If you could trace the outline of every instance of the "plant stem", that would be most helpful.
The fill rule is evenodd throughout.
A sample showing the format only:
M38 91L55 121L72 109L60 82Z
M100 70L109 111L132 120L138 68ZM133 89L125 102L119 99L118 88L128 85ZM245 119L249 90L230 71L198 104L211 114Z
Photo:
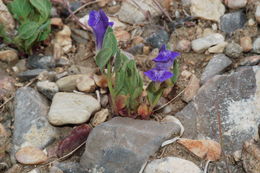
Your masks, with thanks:
M115 111L115 95L112 82L112 75L111 64L109 61L107 68L108 66L107 70L108 69L106 77L107 77L109 91L110 91L111 98L112 104L112 110Z

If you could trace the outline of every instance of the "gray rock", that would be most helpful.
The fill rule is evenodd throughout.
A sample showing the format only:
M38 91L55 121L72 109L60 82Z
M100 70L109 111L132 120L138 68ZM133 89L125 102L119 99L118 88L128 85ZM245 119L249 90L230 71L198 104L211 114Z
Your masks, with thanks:
M90 134L86 143L86 148L85 152L81 158L80 164L85 168L89 169L88 173L93 173L98 170L107 173L138 173L144 163L148 160L149 156L153 155L159 148L162 143L170 137L178 135L180 132L180 127L176 124L171 122L165 123L160 123L155 121L139 120L122 117L116 117L109 121L101 124L93 129Z
M153 47L154 48L161 48L162 45L167 43L169 39L169 35L166 31L161 29L162 30L158 30L147 37L145 39L146 43Z
M84 44L88 43L89 37L88 32L84 31L85 30L76 29L72 29L72 37L75 41L79 43Z
M163 44L166 44L169 40L169 34L159 26L150 26L149 28L145 28L145 30L143 34L143 36L145 40L145 42L154 48L161 48Z
M14 124L13 145L13 150L16 151L22 146L26 146L31 145L42 149L52 142L56 137L56 129L50 125L47 119L47 115L49 107L46 99L40 95L37 91L29 87L24 87L18 89L16 93L15 100L15 111Z
M203 84L208 80L215 76L215 75L219 74L229 66L232 62L228 57L223 54L217 54L219 55L215 55L209 62L201 76L201 84Z
M55 82L45 81L38 81L36 85L38 90L40 91L38 92L40 92L47 97L47 98L52 99L55 94L59 91L59 89Z
M55 95L52 102L48 116L49 121L54 125L76 124L80 124L86 122L94 112L98 111L101 107L99 102L93 97L89 95L80 94L72 93L60 92L56 94Z
M253 46L253 51L258 54L260 54L260 37L259 37L254 41Z
M236 12L228 13L224 15L220 18L220 28L223 32L230 33L234 32L234 31L243 27L244 27L245 24L247 20L245 13L242 11L238 11Z
M240 62L240 66L253 66L259 64L260 66L259 62L260 64L260 56L256 56L258 55L254 56L251 56L243 58Z
M241 150L242 141L249 139L257 133L257 126L260 122L260 67L255 66L253 67L244 68L239 71L229 75L219 75L214 77L201 87L192 102L187 105L184 109L176 114L176 116L183 124L185 128L184 136L188 138L210 138L215 140L219 140L218 115L220 116L222 128L224 148L227 153L233 153L234 151Z
M202 173L201 169L196 165L193 162L179 158L175 157L165 157L167 158L158 159L154 160L147 165L144 171L144 173Z
M141 23L146 20L146 16L144 15L143 11L149 11L152 18L153 17L158 16L162 14L162 11L158 9L156 5L154 4L152 0L146 0L144 1L138 1L138 5L143 8L142 9L142 10L137 6L135 2L131 1L124 1L121 3L121 7L117 14L118 17L120 21L127 23L135 24L137 23Z
M56 66L62 66L60 67L65 66L71 65L70 64L69 58L68 60L66 57L63 57L59 58L56 62Z
M237 58L240 57L243 51L242 47L238 44L234 43L230 43L226 46L225 50L225 54L229 57L233 58Z
M53 57L51 56L45 56L35 55L31 55L33 56L29 56L27 63L28 67L34 69L47 69L55 67L55 61Z
M194 40L191 42L192 48L195 52L201 53L206 50L210 47L218 44L224 42L224 38L221 34L215 33L216 34L211 34L205 37L199 38L195 40Z
M143 49L144 45L145 44L141 43L139 44L138 44L134 46L127 50L128 52L134 55L141 54L143 53Z
M63 171L63 173L86 173L86 171L81 167L79 163L75 162L63 162L56 165L56 167L57 167Z
M27 81L36 77L43 72L46 72L46 69L32 69L34 70L29 70L22 72L17 75L21 81Z
M77 81L76 83L77 79L78 79L83 76L85 75L80 74L78 75L70 75L59 79L56 83L58 86L60 91L71 91L75 90L77 86Z

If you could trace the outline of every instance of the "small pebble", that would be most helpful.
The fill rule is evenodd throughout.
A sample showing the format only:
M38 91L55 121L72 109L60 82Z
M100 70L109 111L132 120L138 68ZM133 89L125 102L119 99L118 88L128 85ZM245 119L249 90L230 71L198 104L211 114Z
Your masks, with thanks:
M194 75L192 75L188 85L185 89L183 94L182 99L183 100L188 103L189 102L190 102L195 95L196 95L198 90L199 90L200 86L200 80Z
M242 151L240 150L238 150L233 153L233 157L236 162L240 161L242 157Z
M185 70L181 72L181 76L182 76L187 79L193 74L189 71Z
M96 85L94 79L93 79L89 76L87 75L85 75L81 77L76 80L78 90L82 92L90 93L95 91L96 87Z
M221 43L220 43L215 46L211 47L208 49L209 53L223 53L225 48L226 47L228 43L227 42L223 42Z
M53 57L51 56L45 56L35 55L31 55L33 56L29 56L27 64L29 68L34 69L47 69L55 67L55 61Z
M234 9L244 8L246 6L247 2L247 0L225 0L225 3L229 8Z
M108 86L107 80L105 76L101 75L94 75L94 80L97 86L103 88L107 88Z
M256 9L255 16L257 23L259 23L260 25L260 4L258 4Z
M253 51L258 54L260 54L260 37L259 37L254 41L253 46Z
M216 33L215 34L211 34L205 37L199 38L195 40L194 40L191 42L192 48L195 52L200 53L204 52L206 50L210 47L218 44L224 42L224 38L223 35Z
M235 43L230 43L226 46L225 50L225 54L229 57L233 58L237 58L241 56L243 50L241 46L239 44Z
M240 44L243 50L243 52L248 52L252 50L253 48L252 41L251 37L247 36L240 38Z
M101 105L103 108L106 107L109 101L108 95L103 95L101 98Z
M176 49L177 51L184 52L190 52L191 48L191 42L188 40L180 40L177 44Z
M122 29L117 29L119 30L115 30L115 35L117 40L122 42L126 42L130 40L131 36L132 35L128 34L130 33Z
M245 12L244 14L243 10L233 12L224 14L221 18L220 23L220 29L226 33L232 33L238 29L243 28L246 22L247 22L247 18Z
M47 81L38 81L36 85L38 90L39 91L48 98L51 99L52 99L55 94L59 91L59 89L56 83L55 82L51 82L46 80Z
M17 161L23 164L29 165L40 164L46 161L47 161L48 158L45 153L41 150L32 146L28 146L20 149L15 155Z
M5 62L10 63L18 61L18 54L16 50L10 49L12 50L6 50L0 51L0 61L1 61Z
M254 18L253 20L252 18L248 20L248 26L254 26L255 24Z
M104 122L105 122L109 115L109 110L107 109L103 109L99 111L100 112L95 113L94 117L91 121L91 123L94 127Z
M54 17L56 18L51 18L51 25L58 26L58 27L62 27L63 25L62 19L60 18Z

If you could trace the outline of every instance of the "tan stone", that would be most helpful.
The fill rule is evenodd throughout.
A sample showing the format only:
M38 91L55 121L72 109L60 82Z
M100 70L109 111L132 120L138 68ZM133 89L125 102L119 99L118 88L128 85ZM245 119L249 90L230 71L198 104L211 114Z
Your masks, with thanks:
M78 90L84 92L89 93L95 91L96 87L96 85L94 79L93 79L89 76L87 75L85 75L81 77L76 80Z
M53 25L61 27L64 25L61 18L51 18L51 25Z
M218 143L212 140L194 140L182 138L183 139L178 140L177 142L181 144L185 147L190 151L199 157L203 159L209 160L211 161L215 161L220 159L221 153L221 145Z
M226 47L228 43L227 42L224 42L220 43L212 47L211 47L208 49L209 53L223 53L225 49L225 47Z
M191 101L194 96L196 95L198 90L199 90L200 84L200 80L194 75L192 75L188 85L185 89L184 94L183 92L182 101L183 99L186 103L187 102Z
M10 49L12 50L6 50L0 51L0 61L3 61L9 63L18 61L18 54L16 50Z
M91 123L94 127L104 122L105 122L109 115L109 110L107 109L103 109L101 110L95 114L93 120L92 118Z
M248 52L252 50L253 48L252 41L251 37L247 36L240 38L240 46L242 47L243 51L244 52Z
M116 30L115 31L115 35L118 41L120 41L124 42L129 41L131 37L130 33L124 30L120 29Z
M48 158L45 153L41 150L32 146L27 146L22 148L17 152L15 156L18 162L23 163L21 164L26 164L30 165L39 164L44 162L47 161Z
M190 10L192 15L198 17L202 18L203 19L215 21L219 22L221 16L224 15L225 11L225 7L222 3L221 0L191 0L191 5Z

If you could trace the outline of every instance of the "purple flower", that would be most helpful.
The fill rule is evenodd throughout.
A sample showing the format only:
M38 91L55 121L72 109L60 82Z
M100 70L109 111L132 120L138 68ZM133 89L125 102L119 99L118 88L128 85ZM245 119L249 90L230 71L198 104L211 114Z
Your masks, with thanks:
M96 41L96 43L97 49L101 49L102 47L104 36L108 27L111 26L113 26L113 22L109 22L109 20L107 16L106 15L103 10L99 10L99 11L92 10L89 15L88 25L92 28L95 35Z
M157 57L152 60L155 62L156 62L156 67L146 72L144 72L145 75L149 77L152 81L158 82L162 82L170 78L174 75L170 70L176 57L180 55L180 53L167 50L165 45L164 44L161 48Z
M174 75L172 72L166 70L162 70L155 68L152 69L146 72L144 72L145 75L149 77L152 81L158 82L162 82L170 78Z

